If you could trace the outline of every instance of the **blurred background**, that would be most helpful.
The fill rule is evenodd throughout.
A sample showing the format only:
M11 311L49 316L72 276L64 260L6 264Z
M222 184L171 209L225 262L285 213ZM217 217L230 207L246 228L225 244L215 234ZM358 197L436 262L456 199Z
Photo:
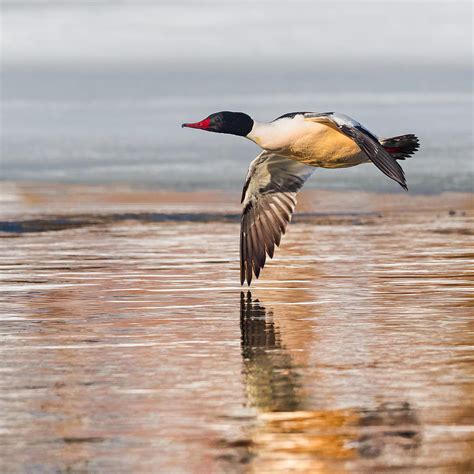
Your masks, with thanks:
M1 4L2 22L2 98L1 175L3 180L92 183L131 183L151 185L160 189L240 189L249 162L259 153L255 145L237 137L200 133L179 128L182 121L196 121L218 110L243 111L263 122L285 113L298 110L343 112L352 115L381 137L413 132L421 138L421 152L404 164L411 192L467 191L472 189L472 2L442 1L347 2L339 1L213 1L3 0ZM308 187L360 189L370 191L400 191L373 167L363 166L342 171L319 170Z

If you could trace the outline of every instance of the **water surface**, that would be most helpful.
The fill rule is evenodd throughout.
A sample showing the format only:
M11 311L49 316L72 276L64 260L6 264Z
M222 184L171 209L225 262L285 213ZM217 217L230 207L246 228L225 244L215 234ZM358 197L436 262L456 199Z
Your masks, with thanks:
M395 204L390 196L302 194L301 210L275 257L249 292L238 285L238 221L198 216L220 201L223 211L236 209L226 195L177 194L168 196L135 193L135 202L118 204L110 191L90 188L81 201L81 190L70 188L68 193L13 187L2 213L2 297L0 365L2 376L0 403L3 471L202 472L381 472L399 469L409 472L468 472L472 470L473 421L472 224L472 196L403 197ZM90 213L91 207L146 211L160 203L169 220L149 220L149 213L133 213L126 219ZM50 227L60 217L83 222L74 227ZM43 226L21 227L34 216ZM317 203L325 202L328 213L318 213ZM180 218L194 208L194 219Z

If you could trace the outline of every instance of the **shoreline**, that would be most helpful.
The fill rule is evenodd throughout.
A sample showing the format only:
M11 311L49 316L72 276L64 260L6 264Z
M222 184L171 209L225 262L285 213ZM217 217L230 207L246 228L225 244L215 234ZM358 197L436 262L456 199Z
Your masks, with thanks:
M189 191L173 191L153 189L148 186L114 185L55 184L15 182L6 181L2 183L0 195L0 220L9 221L16 219L28 220L41 216L107 216L126 213L164 215L204 214L219 219L227 217L231 221L236 220L240 214L240 194L232 191L211 190ZM460 192L446 192L430 195L422 194L365 192L348 190L306 189L298 193L298 203L295 213L295 219L319 217L331 217L388 213L392 214L428 212L433 213L443 213L448 212L470 214L474 209L474 193Z

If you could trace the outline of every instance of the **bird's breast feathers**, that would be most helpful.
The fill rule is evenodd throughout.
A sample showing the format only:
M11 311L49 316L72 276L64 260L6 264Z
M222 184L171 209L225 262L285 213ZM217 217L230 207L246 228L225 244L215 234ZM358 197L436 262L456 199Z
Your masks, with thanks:
M302 116L297 116L293 118L284 118L268 124L256 123L248 138L256 143L265 150L274 152L312 166L328 168L336 168L356 165L368 160L366 156L354 141L336 129L323 123L306 119Z

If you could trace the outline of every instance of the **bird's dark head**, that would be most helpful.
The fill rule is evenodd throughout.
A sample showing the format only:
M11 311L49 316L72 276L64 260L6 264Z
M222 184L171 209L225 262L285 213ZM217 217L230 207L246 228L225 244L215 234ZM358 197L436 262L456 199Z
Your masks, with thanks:
M220 112L214 113L199 122L193 123L186 123L182 124L182 127L194 128L219 133L233 134L240 136L247 136L253 128L254 122L252 118L246 114L239 112L222 111Z

